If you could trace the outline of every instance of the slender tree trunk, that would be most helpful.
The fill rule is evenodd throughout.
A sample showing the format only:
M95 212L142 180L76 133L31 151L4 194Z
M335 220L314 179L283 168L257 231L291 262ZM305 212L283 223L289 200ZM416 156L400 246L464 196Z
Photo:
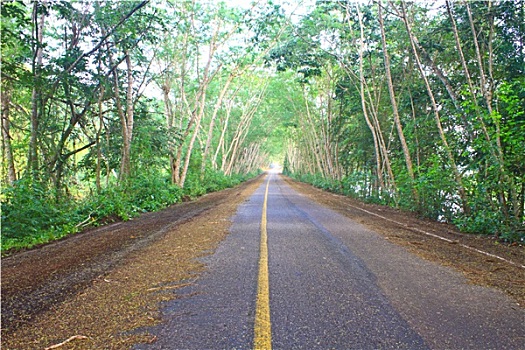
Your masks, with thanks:
M410 41L413 54L421 76L425 84L426 90L431 102L438 131L450 164L452 168L462 203L463 210L466 215L470 215L470 209L465 189L463 183L462 177L458 169L453 155L449 145L444 131L442 125L438 107L434 95L427 77L426 76L414 40L410 24L406 14L404 3L401 2L402 16Z
M400 141L404 156L408 174L412 182L412 190L415 202L419 202L419 198L417 190L414 186L414 182L415 178L413 169L412 160L410 154L401 123L398 109L393 85L392 76L390 69L390 61L387 49L385 30L382 15L382 5L380 1L378 3L378 15L381 33L381 37L385 67L386 76L390 98L392 106L395 124L398 132L398 136Z
M11 142L10 127L10 115L11 93L10 89L6 85L8 84L2 84L4 85L1 92L2 124L2 147L7 169L6 174L6 182L11 186L16 180L16 174L14 161Z
M111 171L111 167L110 163L108 159L107 158L105 162L106 164L106 184L105 182L106 189L109 185ZM108 149L109 150L111 146L111 132L109 127L106 127L106 149Z
M359 55L359 81L360 83L359 88L361 100L361 105L364 117L367 125L371 132L373 139L375 155L376 165L376 174L378 178L379 184L383 190L385 186L383 176L383 172L381 164L381 152L379 148L379 144L377 135L376 130L370 119L368 114L368 110L366 104L365 92L364 85L365 87L365 82L363 63L363 54L365 46L364 31L364 27L362 21L362 14L359 7L359 4L356 4L356 8L358 13L358 17L360 28L360 48L358 49ZM348 8L346 8L348 19L350 20L349 12Z
M475 89L472 80L463 51L460 41L458 30L456 24L452 10L449 0L446 0L445 3L446 3L447 11L451 20L452 28L455 40L456 46L467 83L469 87L470 96L476 113L477 119L480 124L484 136L487 142L493 156L499 158L497 154L493 150L491 138L482 117L480 113L480 109L477 101Z
M381 152L382 160L382 169L386 168L388 187L393 192L396 202L397 187L394 174L393 173L389 153L389 146L386 145L378 115L379 106L381 99L381 86L372 87L375 92L373 97L366 79L363 80L363 81L367 95L371 119L372 122L377 135L377 139L379 144L379 148ZM375 69L370 59L371 69L374 73Z
M418 49L421 53L423 57L429 64L436 75L445 87L449 96L451 99L456 109L460 115L464 128L467 133L470 140L472 141L474 137L472 133L471 126L466 115L464 110L461 106L459 99L450 81L445 74L434 61L431 57L429 53L420 45L418 39L414 34L414 41Z
M420 146L419 142L418 131L418 127L416 115L416 112L413 98L412 91L409 89L410 102L412 114L412 118L414 125L414 137L416 149L416 162L418 169L421 165Z
M133 80L131 59L128 51L125 51L126 58L127 76L126 105L126 109L125 118L122 122L123 130L123 140L124 138L121 166L121 179L129 176L131 169L131 148L133 136L134 118L133 88L134 81Z
M130 156L133 122L133 109L132 92L133 82L130 59L127 52L126 53L127 74L128 84L126 94L126 109L125 111L122 105L120 95L120 84L117 70L113 70L114 82L114 96L118 114L121 122L123 143L122 148L122 155L120 169L119 180L122 181L126 179L129 175L130 169Z
M327 74L328 79L326 89L326 116L321 118L321 138L323 149L323 153L328 174L330 179L336 179L336 173L333 156L332 147L332 99L330 95L332 90L331 78L330 74Z
M479 36L475 28L473 18L471 11L470 6L467 1L463 1L464 5L466 8L469 20L470 27L472 32L473 40L474 45L476 54L480 77L481 84L480 85L483 97L485 98L487 107L489 114L492 114L492 103L491 99L492 95L490 90L488 87L484 69L483 64L483 60L480 49L477 37Z
M218 156L221 151L222 151L222 155L221 170L224 171L224 167L225 163L224 159L225 151L224 149L225 145L225 139L227 128L228 130L229 121L231 114L232 105L232 101L230 101L227 106L226 109L226 117L224 123L223 121L222 129L218 144L212 161L212 165L214 169L218 169L217 160Z
M305 133L308 135L306 139L311 149L310 154L313 154L317 167L319 173L325 178L325 171L324 173L325 168L323 167L322 160L320 156L319 152L316 146L317 140L315 127L312 118L310 111L307 92L304 86L303 89L303 94L305 103L306 111L306 121L308 125L308 128L303 128Z
M42 99L41 95L42 85L42 79L41 75L43 59L43 35L45 19L45 11L40 11L41 3L36 0L33 4L32 22L33 26L33 59L32 63L33 87L31 100L32 110L30 120L30 135L28 155L28 163L27 168L28 172L33 179L36 179L39 166L38 157L38 145L39 123L42 107Z
M96 185L97 191L101 192L101 174L102 152L101 141L100 141L102 130L104 126L104 121L103 117L102 106L103 98L105 90L103 86L102 86L99 93L98 106L98 122L99 124L97 128L96 137L97 158L96 167Z
M215 121L216 119L223 100L227 92L229 87L235 76L235 71L230 74L221 91L214 107L213 113L211 118L207 136L206 143L202 157L201 172L201 176L203 176L206 168L206 164L210 149L213 136L213 132L215 125Z
M179 121L178 125L175 125L175 112L171 113L171 119L167 121L169 131L171 132L175 126L181 131L183 130L183 115L185 115L185 106L189 110L191 109L187 100L186 93L187 63L189 38L193 33L193 23L194 19L193 15L188 14L185 5L188 3L183 3L182 10L183 17L189 17L191 21L190 26L191 29L185 32L183 37L180 64L180 77L178 87L180 96L180 100L176 107L176 110L179 117ZM170 147L170 153L169 160L172 184L178 184L180 181L180 168L184 139L187 135L186 133L181 139L176 141L172 139L168 141L172 147ZM165 83L167 85L166 89L170 86L169 77L167 77ZM194 7L194 1L192 1L190 6ZM166 93L165 98L170 98ZM167 92L170 90L164 90Z
M521 184L521 190L519 198L518 212L518 216L515 217L518 219L518 222L523 222L523 220L525 216L525 181L522 181Z
M174 139L175 135L173 135L174 125L174 116L173 107L169 95L171 90L170 79L167 74L164 83L162 86L164 104L165 108L165 112L166 124L168 132L169 137L167 143L168 144L169 162L171 173L171 178L172 184L176 184L173 170L175 160L174 155L176 151L176 143Z
M378 116L378 106L381 100L380 95L376 96L375 99L377 105L374 105L374 100L365 80L364 82L367 92L369 103L372 121L374 125L375 130L377 134L377 138L382 157L382 168L386 168L388 187L393 192L394 198L396 201L397 191L398 191L394 174L392 169L391 164L389 153L389 148L385 142L380 122Z
M195 140L197 136L200 131L200 126L204 112L205 107L206 95L206 91L203 91L202 98L200 106L200 110L197 118L195 127L187 149L184 164L180 178L179 183L178 183L180 187L184 187L186 177L191 157ZM205 88L207 90L207 84Z
M252 119L255 112L256 106L250 111L242 116L241 122L238 126L236 130L235 135L229 148L227 154L229 154L229 160L224 172L228 176L232 174L233 167L237 157L238 151L242 145L251 124Z

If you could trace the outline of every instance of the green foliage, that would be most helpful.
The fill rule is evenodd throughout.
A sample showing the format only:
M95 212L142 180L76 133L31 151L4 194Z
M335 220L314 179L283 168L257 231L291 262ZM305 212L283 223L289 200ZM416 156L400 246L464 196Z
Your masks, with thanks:
M239 174L235 174L231 176L225 176L222 172L209 169L205 169L207 170L202 178L198 173L194 172L189 174L184 188L184 194L192 198L194 198L207 193L219 191L228 188L236 186L239 184L256 175L257 174L251 174L245 175Z
M80 218L74 209L74 205L71 201L56 202L54 195L39 184L33 183L25 179L16 182L12 187L3 188L1 205L2 211L2 251L14 247L29 247L52 240L60 238L69 233L75 232L76 228L74 224Z
M456 191L456 185L452 176L452 171L442 164L444 163L437 154L429 158L427 167L420 169L420 174L416 180L415 186L419 195L419 201L415 210L423 216L435 220L451 222L455 212L459 211L460 205L459 198L455 195Z
M102 190L97 194L89 198L81 205L79 209L83 216L81 217L91 217L94 224L99 224L117 220L127 220L138 215L143 212L155 211L180 201L182 197L183 191L177 186L170 183L167 179L153 175L148 175L142 174L131 179L121 186L111 186Z
M0 29L2 40L0 40L0 46L2 54L2 76L11 79L27 79L25 70L22 63L25 57L30 56L30 42L28 37L24 30L30 26L30 22L26 13L28 10L25 4L20 1L5 1L0 8L1 14Z
M489 235L493 235L507 241L525 241L525 233L519 233L518 229L519 225L512 224L508 222L502 212L490 209L494 206L488 199L487 191L482 186L478 186L477 195L470 198L470 205L472 209L472 213L470 216L460 215L454 218L454 224L463 232Z
M26 180L19 181L12 187L5 188L2 194L2 252L12 249L27 248L61 238L69 234L75 233L88 226L96 226L122 220L128 220L144 212L155 211L181 201L183 197L195 198L207 193L235 186L256 174L227 176L219 172L207 171L202 181L197 173L190 174L188 184L184 189L172 184L167 178L153 174L138 174L122 185L112 185L80 201L65 200L57 202L55 196L40 185L31 183Z

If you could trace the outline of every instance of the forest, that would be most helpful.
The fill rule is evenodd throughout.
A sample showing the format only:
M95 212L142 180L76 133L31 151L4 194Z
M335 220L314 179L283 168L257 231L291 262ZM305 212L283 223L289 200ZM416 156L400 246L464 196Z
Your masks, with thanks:
M1 1L2 251L38 245L90 227L132 217L240 183L273 164L282 164L284 174L324 189L370 202L412 211L423 217L456 225L463 232L490 235L507 242L525 242L525 1L353 1L349 0L224 2L207 0L77 1L38 0L32 1Z

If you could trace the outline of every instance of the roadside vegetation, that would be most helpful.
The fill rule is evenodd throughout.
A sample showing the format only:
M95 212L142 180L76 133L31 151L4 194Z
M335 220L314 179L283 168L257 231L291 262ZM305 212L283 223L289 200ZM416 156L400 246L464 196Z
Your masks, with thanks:
M184 200L190 200L207 193L216 191L235 186L256 174L225 176L221 173L216 173L207 172L203 179L190 179L184 189L171 183L168 177L158 177L153 174L135 177L124 184L109 186L97 193L93 193L81 199L67 198L57 201L53 193L47 191L37 184L19 182L3 192L2 213L2 252L7 252L23 248L29 248L62 238L70 234L77 233L84 229L123 220L128 220L145 212L156 211Z
M446 1L440 4L425 2L376 1L367 3L339 1L318 2L314 9L282 37L281 44L271 54L279 70L296 72L300 85L289 98L302 118L297 120L288 142L284 167L286 173L322 188L364 200L418 212L421 216L454 224L465 232L494 235L503 240L513 242L525 242L524 212L525 184L525 1Z
M323 188L367 201L415 211L422 216L457 225L462 231L490 235L512 242L524 242L525 182L525 0L497 1L393 2L321 1L298 7L263 1L232 8L224 2L143 0L139 1L4 1L1 8L2 210L2 251L36 245L92 226L130 218L142 212L156 210L179 201L236 184L274 162L283 164L285 173Z

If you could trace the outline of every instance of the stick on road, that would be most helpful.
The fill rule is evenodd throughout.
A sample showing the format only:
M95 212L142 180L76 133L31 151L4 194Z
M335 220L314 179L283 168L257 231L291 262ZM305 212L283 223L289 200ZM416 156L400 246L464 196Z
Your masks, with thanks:
M452 270L424 260L389 242L377 234L327 208L318 205L290 188L276 174L270 174L267 181L240 207L233 219L231 233L214 254L204 259L209 269L190 286L179 290L179 297L164 306L165 323L152 330L158 341L150 345L139 345L136 349L249 349L253 348L296 349L440 349L470 348L474 349L514 349L525 348L522 325L525 313L499 291L467 284L462 276ZM270 319L262 322L270 333L261 340L256 325L261 306ZM261 304L261 274L268 274L266 283L270 293ZM265 245L268 257L264 256Z

